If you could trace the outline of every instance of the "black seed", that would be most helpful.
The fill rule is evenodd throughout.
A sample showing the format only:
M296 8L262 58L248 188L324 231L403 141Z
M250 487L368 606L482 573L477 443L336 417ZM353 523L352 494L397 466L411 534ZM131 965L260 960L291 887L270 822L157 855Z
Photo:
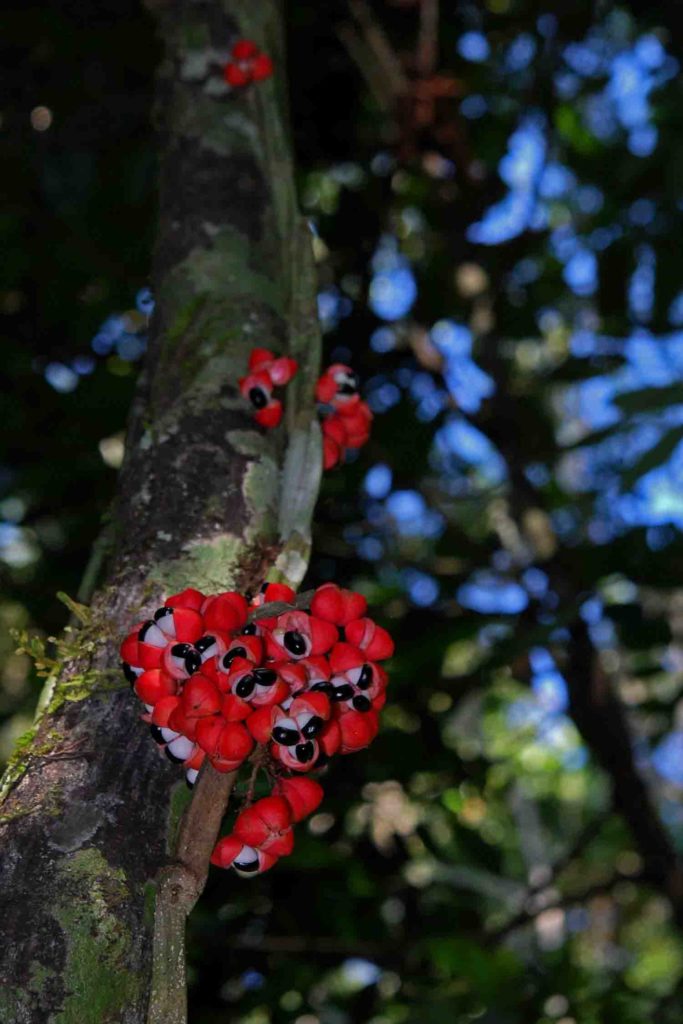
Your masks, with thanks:
M159 727L155 725L150 725L150 732L152 737L157 744L163 745L165 741L163 737L162 731Z
M185 657L184 661L186 670L189 676L196 672L200 667L201 669L202 662L200 653L195 650L191 650Z
M235 868L244 873L252 873L258 871L259 863L258 859L246 862L233 861Z
M328 694L332 699L333 689L332 684L326 681L321 681L316 683L310 688L311 692L322 692Z
M192 646L187 643L179 643L173 645L171 649L171 655L180 658L184 658L192 652Z
M138 633L138 640L144 642L146 634L151 627L156 625L155 621L152 619L148 620L143 624Z
M242 630L242 635L257 635L257 627L255 623L248 623Z
M254 387L250 389L248 396L253 406L257 409L261 409L265 407L268 402L268 397L263 389L259 387Z
M265 594L270 584L269 582L265 582L261 585L260 592L261 594Z
M295 754L298 761L303 764L309 761L313 758L315 752L315 748L312 741L306 741L308 742L298 744L295 749Z
M323 727L324 723L323 719L315 715L302 729L302 733L307 739L311 739L317 735Z
M128 663L122 662L121 666L125 679L130 683L131 687L133 687L138 677L132 668Z
M154 614L154 620L158 622L161 619L167 616L172 614L174 609L168 606L164 606L156 610Z
M321 768L330 762L330 757L321 750L317 759L315 763L315 768Z
M168 760L176 764L181 764L186 759L177 757L172 753L171 753L167 745L164 751L164 753Z
M358 688L363 690L368 689L372 685L373 679L372 666L366 663L363 667L357 683Z
M247 653L245 648L240 646L232 649L225 654L221 662L222 666L226 669L229 669L234 659L239 656L245 658Z
M306 652L306 642L302 634L296 631L289 631L284 634L283 640L285 648L291 653L295 655L304 655Z
M238 696L244 699L248 698L252 693L255 687L256 683L254 675L250 673L241 678L236 685L235 692Z
M365 695L358 695L353 698L352 703L354 709L360 712L366 712L370 710L371 706L370 700Z
M337 393L341 395L354 395L357 391L357 385L350 383L344 383L337 386Z
M195 785L195 781L190 781L186 776L185 780L186 784L189 789L193 789Z
M335 687L330 698L334 701L343 701L351 699L353 697L354 693L353 687L349 683Z
M194 645L195 649L201 654L205 653L208 649L216 643L215 637L210 635L206 635L197 640Z
M296 729L281 727L275 727L272 733L273 739L278 743L285 746L291 746L297 744L299 737L299 733Z
M271 686L277 682L277 673L271 669L261 668L254 671L254 675L258 684L264 686Z

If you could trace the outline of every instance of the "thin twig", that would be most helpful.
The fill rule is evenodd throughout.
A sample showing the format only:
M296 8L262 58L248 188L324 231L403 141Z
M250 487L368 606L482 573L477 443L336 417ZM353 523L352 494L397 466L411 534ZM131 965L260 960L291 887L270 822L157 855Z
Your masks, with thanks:
M419 76L423 78L430 78L436 70L438 55L438 38L439 0L421 0L420 9L420 24L416 57L416 69Z
M491 931L487 935L487 945L494 946L507 937L510 933L535 921L540 915L549 910L561 910L585 903L598 896L608 894L619 884L626 881L634 881L645 880L642 874L627 877L617 874L604 881L596 883L578 893L559 896L555 899L545 902L538 898L543 895L539 891L529 904L500 927Z
M392 93L396 97L406 92L408 83L400 60L385 31L375 18L368 4L363 0L349 0L349 7L353 16L362 30L366 42L387 80Z

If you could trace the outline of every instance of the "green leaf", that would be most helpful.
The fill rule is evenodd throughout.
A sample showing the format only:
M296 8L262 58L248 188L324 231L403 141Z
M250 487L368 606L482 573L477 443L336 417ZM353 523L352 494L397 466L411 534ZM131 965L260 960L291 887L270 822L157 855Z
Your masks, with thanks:
M593 153L599 146L597 141L584 126L580 114L576 108L567 104L559 106L555 112L555 125L558 132L578 153Z
M91 621L92 614L89 607L72 599L69 595L62 591L58 591L56 595L57 599L66 606L81 624L86 625Z

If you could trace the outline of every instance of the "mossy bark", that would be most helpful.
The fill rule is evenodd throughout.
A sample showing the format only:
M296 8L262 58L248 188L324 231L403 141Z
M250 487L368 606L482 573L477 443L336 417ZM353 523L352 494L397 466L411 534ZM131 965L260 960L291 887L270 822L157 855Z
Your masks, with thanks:
M45 689L36 725L16 755L4 782L0 816L0 884L4 941L0 947L0 1019L5 1024L143 1024L151 979L152 919L149 887L166 863L178 818L179 771L159 757L139 716L140 705L118 674L117 644L132 624L148 616L169 592L190 585L206 590L256 587L266 574L298 584L307 565L311 514L320 476L320 444L312 396L320 353L314 305L314 277L308 233L297 212L287 134L281 14L277 0L250 0L249 4L217 0L151 2L167 49L158 84L157 116L161 145L159 231L152 278L156 301L148 356L131 414L126 456L110 527L110 548L102 582L81 627L60 640L58 663ZM288 390L286 424L266 434L256 427L235 385L255 344L294 354L302 370ZM250 37L275 58L276 74L271 80L229 94L220 75L232 41ZM295 486L296 501L282 500Z

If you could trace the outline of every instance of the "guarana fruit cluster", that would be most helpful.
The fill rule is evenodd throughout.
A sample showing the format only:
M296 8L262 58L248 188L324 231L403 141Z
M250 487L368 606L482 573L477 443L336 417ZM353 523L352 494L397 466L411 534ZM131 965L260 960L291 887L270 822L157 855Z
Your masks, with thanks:
M250 401L254 411L254 419L262 426L269 429L278 426L282 418L283 408L281 399L274 397L273 393L276 388L282 388L288 384L297 372L298 366L296 360L288 357L277 357L269 350L262 348L255 348L250 355L248 365L248 374L239 380L239 387L241 395Z
M373 416L369 406L360 398L358 377L350 367L338 363L330 366L317 381L316 392L323 437L323 462L325 470L331 469L344 460L347 451L361 447L368 441Z
M321 785L304 775L322 766L335 754L350 754L367 746L377 734L388 678L380 663L394 652L389 633L366 616L367 602L362 595L327 582L312 594L309 610L297 606L295 592L283 584L266 583L251 602L236 591L207 596L192 587L169 597L151 619L137 624L121 645L122 670L145 707L143 718L150 726L152 735L169 759L183 765L188 783L192 785L205 758L220 772L235 771L249 759L264 768L272 783L272 795L254 803L239 814L231 835L218 842L212 863L248 874L263 872L292 847L291 825L316 809L322 798ZM267 605L275 602L272 616Z
M369 406L360 398L358 377L352 369L344 364L336 363L325 370L316 385L316 396L323 437L323 467L328 470L343 462L348 450L361 448L368 440L373 416ZM298 370L297 361L287 357L277 357L268 349L256 348L250 354L247 375L239 380L240 394L251 402L254 409L254 419L263 427L269 429L278 426L282 419L283 407L282 400L274 395L276 389L286 387Z
M232 48L230 58L223 70L223 76L226 83L233 88L243 88L255 82L263 81L271 76L273 72L273 63L270 57L258 48L252 40L242 39L236 42Z

